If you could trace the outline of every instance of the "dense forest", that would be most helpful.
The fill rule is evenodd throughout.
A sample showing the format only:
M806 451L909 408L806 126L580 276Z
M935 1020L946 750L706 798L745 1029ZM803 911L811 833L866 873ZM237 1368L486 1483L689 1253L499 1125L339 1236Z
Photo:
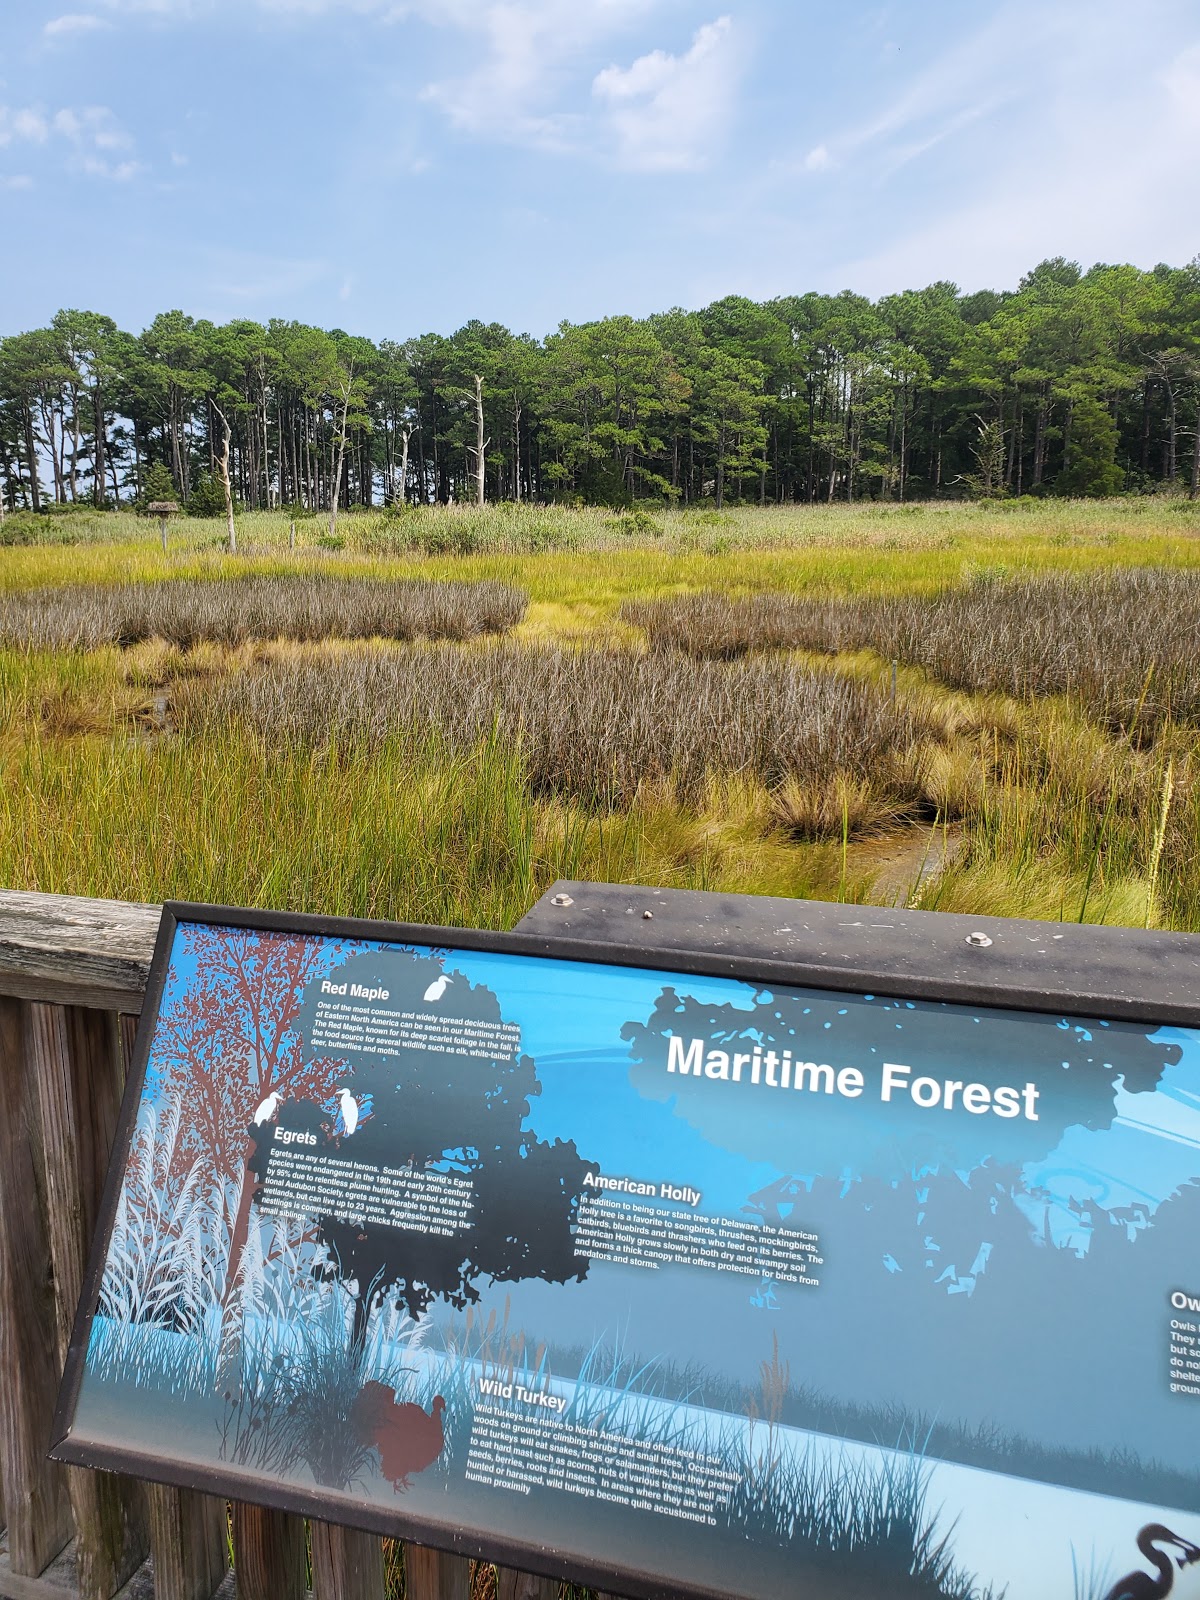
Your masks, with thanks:
M433 334L381 343L288 321L209 323L171 310L134 335L99 313L63 310L48 327L0 339L0 481L7 510L176 498L193 511L289 506L309 511L366 505L509 499L623 504L635 499L759 503L979 495L1099 495L1164 488L1200 492L1200 259L1185 268L1098 265L1087 271L1058 258L1033 269L1014 291L963 293L946 281L872 301L851 293L785 296L762 304L731 296L702 309L564 325L543 340L473 320L450 337Z

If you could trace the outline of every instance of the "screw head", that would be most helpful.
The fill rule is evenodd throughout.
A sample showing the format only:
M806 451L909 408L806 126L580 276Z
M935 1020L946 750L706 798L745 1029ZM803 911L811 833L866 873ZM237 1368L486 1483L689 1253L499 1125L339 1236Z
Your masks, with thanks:
M990 947L993 943L992 938L982 932L972 932L966 938L965 942L970 946L978 948L985 948Z
M570 907L574 902L572 897L564 893L560 893L551 897L551 905L562 908Z

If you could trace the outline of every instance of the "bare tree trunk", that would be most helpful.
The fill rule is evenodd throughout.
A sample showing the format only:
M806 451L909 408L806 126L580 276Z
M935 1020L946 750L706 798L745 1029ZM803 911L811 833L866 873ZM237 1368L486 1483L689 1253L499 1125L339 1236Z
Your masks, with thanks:
M34 436L32 408L28 404L24 408L24 428L28 474L29 478L31 499L31 508L35 513L40 512L41 506L40 486L37 467L37 457Z
M411 429L411 425L406 424L400 429L401 439L401 456L399 476L399 497L402 503L407 503L407 472ZM396 500L395 484L393 482L393 501Z
M485 504L485 454L483 392L483 380L481 375L474 375L476 434L475 461L476 504L481 507Z
M183 462L182 439L178 407L177 392L173 389L171 394L169 427L174 477L179 496L186 507L190 497L190 486Z
M269 510L273 508L273 499L270 458L269 421L266 393L264 386L261 410L263 485L263 502Z
M43 401L41 407L43 422L51 456L53 473L54 487L53 495L55 504L66 504L66 492L64 479L65 423L62 428L62 449L59 444L59 431L55 426L55 409L52 401Z
M80 450L80 435L78 395L73 386L72 391L72 455L69 484L71 502L76 504L78 496L78 462ZM100 479L102 485L103 478L101 472Z
M330 511L329 532L331 539L336 536L337 520L346 445L346 430L350 392L350 380L343 384L341 422L338 432L338 447L330 501Z
M212 407L221 421L223 438L221 455L216 459L224 490L228 539L230 553L237 553L237 540L230 470L231 442L231 427L224 413L214 402Z
M935 436L934 479L935 488L940 490L942 482L943 457L942 444L942 420L940 412L936 417Z
M1196 420L1191 467L1190 490L1190 498L1195 501L1200 494L1200 399L1197 404Z
M520 447L520 425L522 413L520 401L514 398L513 419L513 498L515 503L520 503L522 496Z
M1044 390L1039 402L1036 418L1033 465L1032 486L1039 487L1043 481L1048 413L1048 399Z
M1148 473L1148 464L1151 435L1151 386L1148 380L1143 386L1142 421L1141 430L1139 464L1140 470L1144 473Z
M1004 483L1007 490L1012 491L1020 426L1021 407L1020 394L1018 389L1014 402L1013 421L1009 436L1009 445L1005 470Z
M1074 400L1068 400L1063 430L1061 471L1065 473L1069 469L1071 458Z
M95 504L100 507L105 500L106 440L105 413L102 389L98 380L94 390L94 423L95 427L94 476L94 490Z

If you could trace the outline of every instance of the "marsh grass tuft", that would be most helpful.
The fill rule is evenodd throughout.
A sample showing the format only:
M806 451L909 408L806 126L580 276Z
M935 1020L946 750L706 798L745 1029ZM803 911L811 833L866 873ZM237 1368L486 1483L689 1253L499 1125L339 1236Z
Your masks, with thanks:
M518 624L525 613L527 596L496 580L467 583L339 577L312 573L211 580L183 580L37 590L0 599L0 645L46 650L93 650L110 643L127 647L155 637L188 649L203 641L234 647L251 640L283 638L309 642L330 638L439 639L463 640L482 634L504 633Z
M501 645L486 651L421 646L345 653L332 659L285 661L201 687L180 684L174 706L182 729L249 728L283 746L322 748L347 742L439 736L453 752L469 751L494 731L506 746L519 749L531 792L603 806L626 806L649 787L667 785L677 798L695 802L712 773L745 774L773 788L789 780L826 786L850 777L864 787L931 733L920 719L867 682L781 660L729 665L595 648L572 651L542 647Z
M1200 720L1200 573L1135 568L1083 576L1049 574L1020 578L977 570L970 582L930 596L894 595L810 601L783 594L761 594L739 599L708 593L626 604L623 619L645 630L653 649L681 649L696 657L728 659L762 649L806 649L834 653L871 648L884 657L924 668L951 687L976 693L998 692L1019 700L1067 694L1108 727L1142 739L1169 720Z
M556 876L816 898L879 899L998 914L1200 927L1200 799L1195 735L1174 692L1163 716L1164 673L1145 660L1143 616L1162 592L1192 593L1200 547L1189 519L1144 500L995 508L970 506L783 508L655 512L663 537L617 533L606 510L458 508L403 512L447 551L430 555L423 533L408 555L389 536L378 555L363 554L381 512L347 515L345 551L314 550L312 524L289 551L287 515L249 512L243 520L248 555L220 551L218 526L182 520L164 557L154 527L124 513L96 514L102 537L3 551L0 594L79 583L237 586L250 578L484 581L528 590L533 602L513 641L465 645L457 687L472 685L482 657L507 656L514 642L564 645L584 677L605 646L633 648L609 670L656 683L639 650L644 634L616 616L623 601L679 596L690 607L700 584L754 599L755 637L728 649L729 599L708 608L726 662L695 663L743 689L728 701L747 722L714 742L703 723L707 677L671 666L670 729L655 726L646 759L627 740L642 726L635 717L606 727L602 693L584 715L580 683L550 710L521 699L531 687L558 694L561 678L539 666L496 701L484 679L481 703L464 707L434 681L447 646L251 638L235 646L163 640L85 650L0 649L0 880L15 887L155 900L165 896L482 926L509 926ZM908 727L853 753L858 732L794 747L834 757L809 769L772 744L780 725L764 666L855 681L871 716L892 691L887 647L794 650L797 613L869 619L886 603L927 621L932 597L951 593L1025 621L1015 597L1045 567L1055 573L1037 593L1078 592L1087 572L1114 571L1097 588L1137 602L1096 638L1078 627L1075 649L1099 658L1118 629L1114 661L1132 653L1108 727L1060 693L952 690L932 667L898 661L895 699ZM372 679L401 702L341 716L322 745L318 695L290 739L280 739L268 713L248 721L219 711L228 696L259 695L263 679L367 656L394 656L417 680ZM175 731L174 714L215 696L219 703ZM955 833L953 851L930 846L935 817ZM1163 568L1149 579L1121 571L1133 563ZM626 740L613 773L608 742ZM1186 607L1172 612L1186 639Z

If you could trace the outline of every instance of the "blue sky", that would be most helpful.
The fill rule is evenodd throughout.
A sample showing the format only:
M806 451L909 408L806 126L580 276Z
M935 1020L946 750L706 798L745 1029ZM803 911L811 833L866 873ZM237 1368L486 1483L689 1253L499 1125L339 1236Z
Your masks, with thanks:
M104 310L132 329L173 305L212 318L288 316L378 337L452 330L473 315L541 335L563 320L703 304L731 291L759 298L811 289L879 294L948 277L967 289L1010 285L1041 257L1183 263L1200 250L1200 11L1193 0L906 0L902 5L778 0L0 0L0 188L4 241L0 334L43 323L62 305Z

